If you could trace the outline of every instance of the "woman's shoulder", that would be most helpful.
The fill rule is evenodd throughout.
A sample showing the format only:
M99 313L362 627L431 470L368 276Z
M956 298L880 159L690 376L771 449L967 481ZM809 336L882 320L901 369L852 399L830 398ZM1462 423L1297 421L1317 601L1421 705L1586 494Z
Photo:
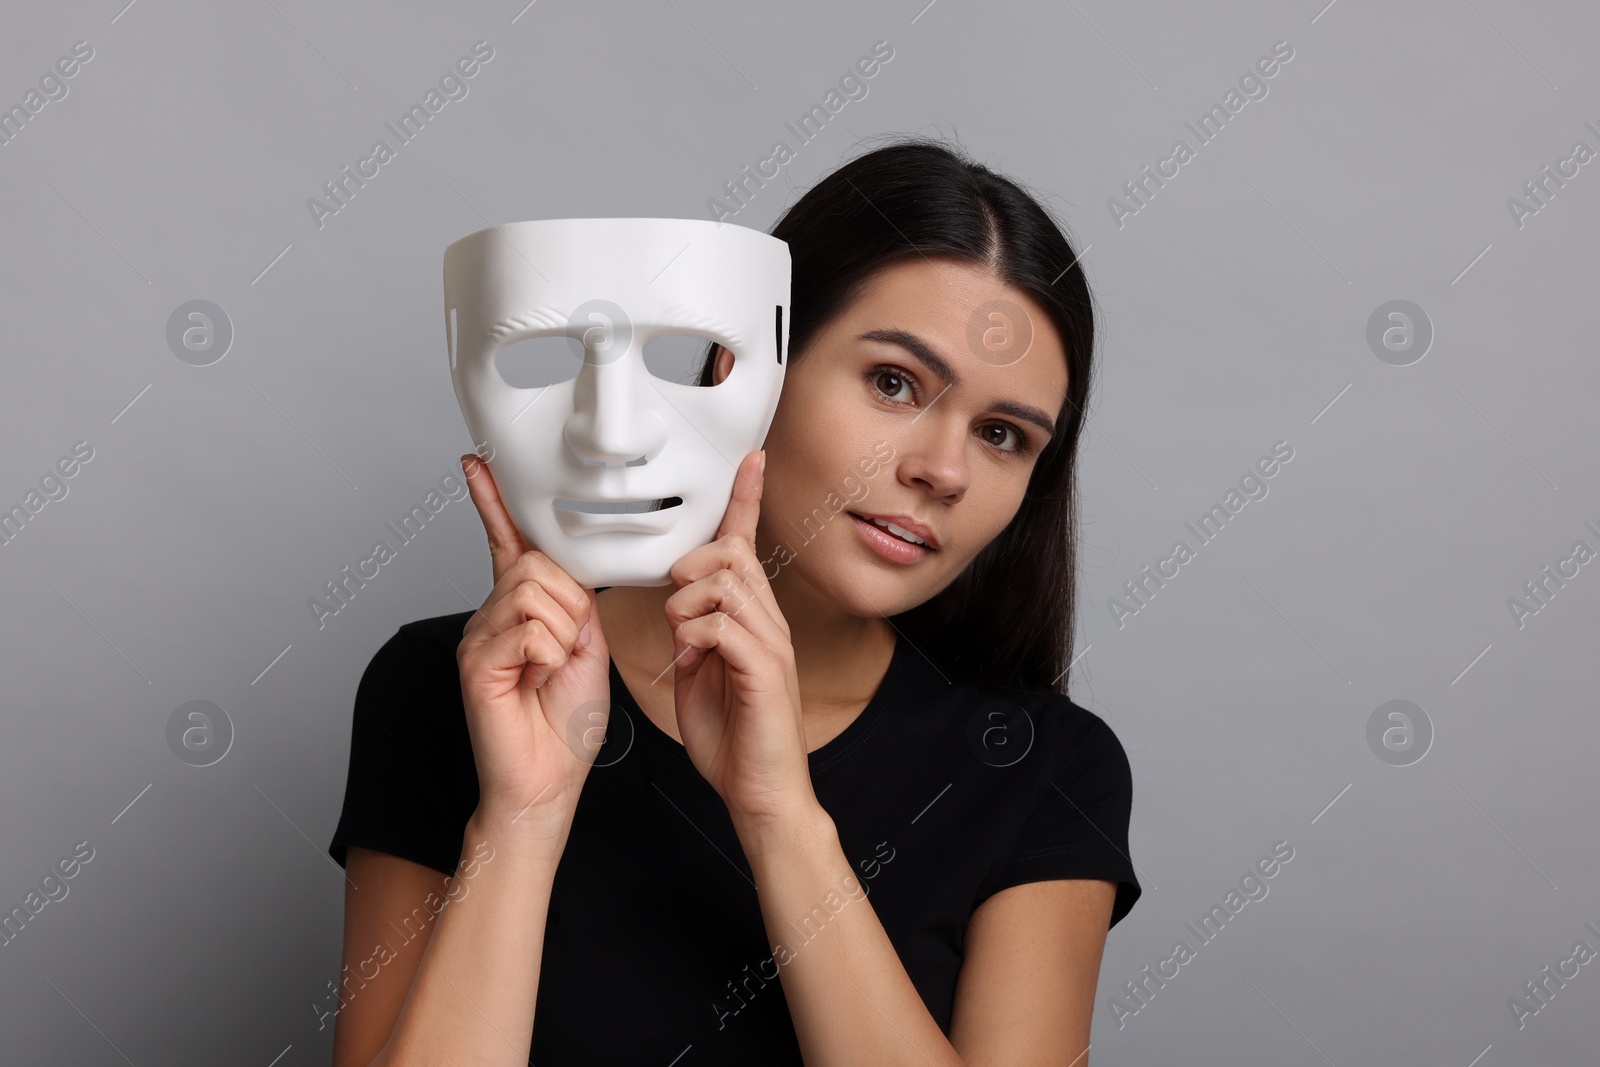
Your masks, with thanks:
M1125 748L1106 719L1069 696L1047 686L1004 684L951 670L936 661L939 672L928 671L927 696L914 710L929 709L946 762L939 765L939 785L954 777L964 802L946 812L947 840L963 842L969 858L976 857L982 875L973 894L973 907L1000 889L1030 881L1073 878L1104 878L1120 882L1113 920L1124 916L1140 892L1128 856L1127 836L1131 820L1133 780Z
M453 872L460 853L463 828L477 804L477 780L454 654L470 612L415 620L399 625L373 654L363 673L354 700L344 806L330 846L330 855L343 866L348 845L358 845L405 858L445 873Z
M1036 684L1006 685L968 673L950 672L949 689L954 700L982 718L1006 718L1019 720L1032 727L1037 734L1049 737L1067 747L1087 746L1097 750L1113 747L1121 754L1121 746L1115 732L1103 717L1057 690Z
M1078 703L1065 694L1053 691L1044 691L1040 696L1040 714L1048 726L1052 726L1066 739L1076 745L1090 746L1098 752L1115 749L1119 758L1125 758L1120 741L1112 727L1102 716Z
M372 654L362 675L357 696L357 706L377 701L386 705L398 701L410 703L420 695L434 691L442 693L458 692L459 680L455 654L472 611L417 619L400 624Z
M405 622L398 627L397 634L405 635L407 643L411 643L421 650L434 651L447 648L453 655L463 636L466 625L475 611L465 611L458 613L434 616Z
M910 669L902 690L913 713L901 716L903 728L919 733L939 733L993 767L1009 767L1036 779L1039 786L1081 776L1097 777L1125 785L1132 776L1125 748L1105 718L1057 690L1038 684L1005 684L935 659L911 657L920 664Z

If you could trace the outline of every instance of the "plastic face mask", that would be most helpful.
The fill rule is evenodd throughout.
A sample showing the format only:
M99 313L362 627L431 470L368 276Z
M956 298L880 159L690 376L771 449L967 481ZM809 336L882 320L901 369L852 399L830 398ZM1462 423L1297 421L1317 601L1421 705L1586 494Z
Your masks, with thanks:
M444 282L447 341L455 393L480 455L485 457L512 520L530 545L544 552L584 587L670 585L669 569L684 554L715 539L743 456L761 446L775 414L787 359L790 259L787 243L751 228L705 220L660 218L595 218L524 221L480 230L456 240L444 251ZM703 387L657 377L645 364L644 346L656 337L675 334L716 342L733 353L733 369L718 385ZM496 354L521 340L566 337L568 378L530 389L509 385L496 365Z

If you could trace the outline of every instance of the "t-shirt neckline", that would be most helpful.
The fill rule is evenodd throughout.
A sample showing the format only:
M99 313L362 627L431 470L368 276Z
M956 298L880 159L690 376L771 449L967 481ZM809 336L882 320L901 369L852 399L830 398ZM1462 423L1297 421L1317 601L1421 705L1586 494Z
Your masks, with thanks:
M808 762L813 775L830 768L854 748L858 740L868 735L901 686L909 652L905 638L897 634L889 663L882 680L864 708L841 732L817 749L808 753ZM644 712L622 678L613 657L609 662L613 705L620 704L635 721L637 730L650 737L698 775L685 746L663 730Z

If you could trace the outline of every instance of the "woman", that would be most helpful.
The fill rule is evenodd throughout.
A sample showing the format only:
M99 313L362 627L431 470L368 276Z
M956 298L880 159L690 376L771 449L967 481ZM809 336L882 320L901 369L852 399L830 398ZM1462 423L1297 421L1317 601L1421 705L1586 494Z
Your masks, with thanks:
M1093 996L1106 933L1141 894L1126 848L1132 784L1125 753L1106 723L1064 696L1073 618L1074 462L1090 376L1094 317L1078 256L1046 211L1017 185L938 143L912 138L852 160L797 201L771 233L789 243L793 268L790 366L764 451L743 457L718 538L678 560L668 587L587 590L520 538L477 456L462 459L490 544L495 584L480 610L406 624L373 658L358 689L345 808L330 850L350 873L335 1047L336 1064L492 1063L682 1063L1086 1063ZM699 384L713 386L732 369L732 354L712 345Z

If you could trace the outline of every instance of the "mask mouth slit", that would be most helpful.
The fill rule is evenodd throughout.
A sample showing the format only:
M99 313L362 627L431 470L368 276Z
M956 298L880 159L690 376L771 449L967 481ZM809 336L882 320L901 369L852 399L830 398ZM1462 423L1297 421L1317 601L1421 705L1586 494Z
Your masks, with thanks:
M553 502L556 507L588 514L642 514L680 506L683 502L681 497L674 496L649 500L625 501L608 500L604 501L581 501L559 498Z

